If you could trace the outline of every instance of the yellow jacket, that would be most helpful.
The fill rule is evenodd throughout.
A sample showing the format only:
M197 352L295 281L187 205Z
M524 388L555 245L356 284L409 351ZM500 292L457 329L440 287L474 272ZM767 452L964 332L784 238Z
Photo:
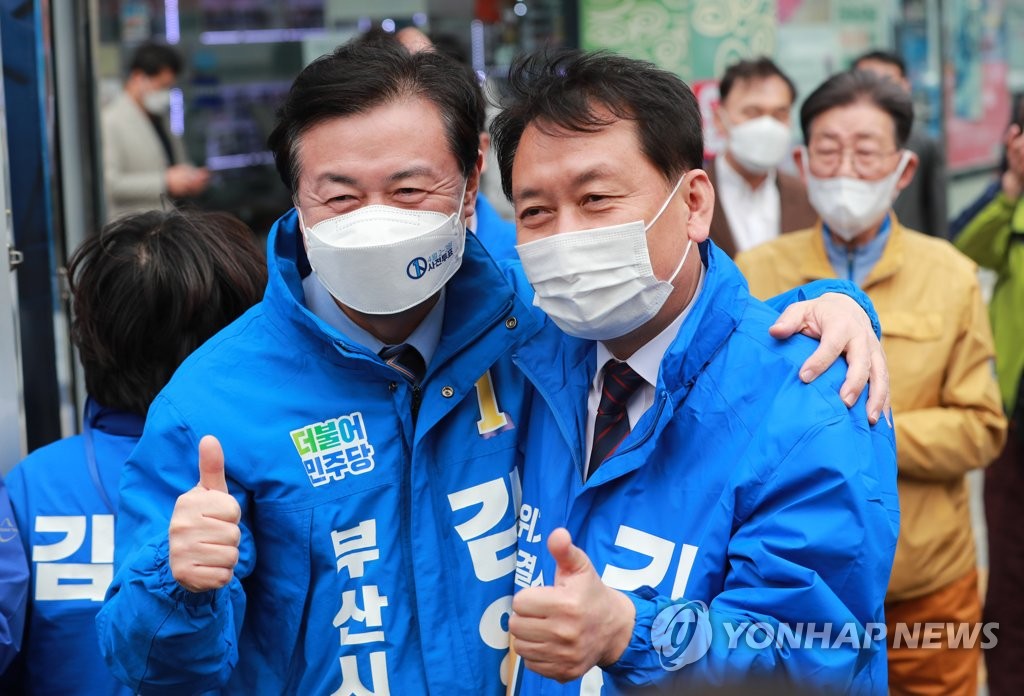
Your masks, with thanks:
M890 373L898 459L901 527L887 601L897 601L923 596L967 574L976 564L965 477L967 471L986 466L999 454L1005 440L1006 424L994 371L993 339L976 276L976 266L946 241L904 229L892 215L891 235L879 260L866 279L863 288L873 302L879 316ZM812 280L837 277L827 256L820 222L813 228L786 235L739 255L736 260L756 297L766 298Z

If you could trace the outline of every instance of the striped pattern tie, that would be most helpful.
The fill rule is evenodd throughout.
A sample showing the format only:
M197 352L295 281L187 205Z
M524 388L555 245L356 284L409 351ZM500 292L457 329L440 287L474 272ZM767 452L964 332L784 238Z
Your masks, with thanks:
M604 376L602 393L595 420L594 437L590 460L588 479L607 458L612 455L631 430L627 414L627 405L630 399L646 381L626 363L609 359L604 368Z
M425 361L417 349L410 344L405 343L384 347L378 354L387 364L402 375L408 381L415 386L419 385L425 375L426 369Z

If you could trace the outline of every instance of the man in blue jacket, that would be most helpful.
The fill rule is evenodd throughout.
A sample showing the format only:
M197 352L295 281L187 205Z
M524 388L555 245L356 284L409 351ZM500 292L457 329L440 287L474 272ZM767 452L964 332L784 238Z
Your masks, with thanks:
M837 396L841 368L808 386L799 379L800 366L814 345L803 338L778 343L767 335L776 313L750 296L739 270L707 238L715 195L703 170L700 114L694 95L679 79L648 64L610 55L568 52L519 60L510 77L511 100L492 127L505 189L516 209L519 255L539 306L554 321L518 351L517 362L537 389L524 446L524 467L511 632L523 667L518 674L520 694L615 693L658 684L702 694L711 687L772 688L780 692L886 694L883 603L899 526L893 429L884 419L872 428L861 408L847 409Z
M218 688L234 693L500 693L507 651L520 499L519 452L533 391L510 357L542 327L474 236L465 234L465 219L473 214L479 173L478 93L457 65L437 54L355 44L314 61L295 80L269 142L296 207L276 223L269 238L269 285L263 301L193 354L152 405L143 436L122 477L115 578L97 622L102 651L117 676L138 691L182 693Z

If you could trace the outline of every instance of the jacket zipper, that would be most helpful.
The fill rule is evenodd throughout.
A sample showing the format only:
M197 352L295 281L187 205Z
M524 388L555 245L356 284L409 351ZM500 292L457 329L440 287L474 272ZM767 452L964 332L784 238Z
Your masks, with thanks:
M415 425L422 400L422 388L417 385L413 385L412 387L411 410L412 418L414 425Z
M535 387L535 391L541 395L554 417L556 425L564 440L571 445L570 452L573 462L582 477L582 466L577 451L577 444L570 435L570 430L564 422L562 418L562 412L556 408L545 391L539 387L539 382L536 378L536 374L523 364L517 355L512 355L512 362L521 370Z
M650 424L641 437L627 447L621 450L617 450L612 456L612 458L625 454L637 448L643 444L651 437L659 422L668 398L668 392L663 390L659 396L657 406L657 410L653 419Z

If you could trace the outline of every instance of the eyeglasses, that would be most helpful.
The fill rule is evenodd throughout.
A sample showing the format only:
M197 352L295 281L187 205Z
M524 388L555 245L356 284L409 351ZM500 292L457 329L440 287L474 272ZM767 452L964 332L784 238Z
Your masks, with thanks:
M860 176L867 178L874 177L882 173L887 159L900 152L900 150L883 151L864 146L852 148L844 148L835 143L827 142L811 145L808 149L810 170L817 175L829 177L836 175L842 167L847 155L851 157L853 170Z

